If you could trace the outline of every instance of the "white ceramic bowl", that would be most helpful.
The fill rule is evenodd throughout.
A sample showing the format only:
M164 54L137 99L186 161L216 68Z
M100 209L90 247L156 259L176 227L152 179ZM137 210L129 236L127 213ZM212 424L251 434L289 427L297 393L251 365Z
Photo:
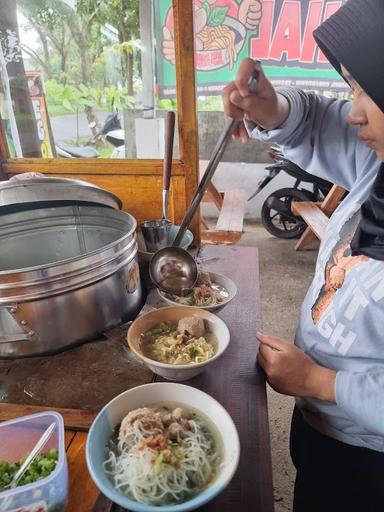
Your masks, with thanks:
M124 392L108 403L98 414L91 427L88 435L86 447L86 457L88 469L96 485L105 496L125 509L137 512L186 512L200 507L218 495L228 484L232 478L238 466L240 451L239 437L235 426L231 418L223 406L207 394L193 387L174 383L154 383L139 386ZM103 468L103 464L106 459L105 447L112 436L115 428L119 425L127 413L137 408L154 404L158 402L166 402L192 408L203 413L216 427L219 443L222 447L222 462L213 481L199 494L186 502L175 505L159 506L144 505L130 499L115 487Z
M226 298L220 303L216 305L200 306L186 306L187 307L199 307L197 308L210 311L214 311L218 310L222 308L227 304L236 296L237 292L237 288L235 284L231 279L226 276L212 272L208 272L210 277L213 285L215 286L217 290L227 294ZM158 292L162 299L169 304L176 306L185 305L172 298L172 295L165 293L158 289Z
M169 380L178 381L183 381L194 377L203 371L209 365L219 358L224 352L228 346L230 340L230 336L228 328L222 320L214 314L196 307L184 306L178 306L155 309L138 317L129 328L127 338L129 347L138 358L153 372ZM183 365L178 365L162 363L146 357L142 352L140 345L140 336L162 322L170 322L177 323L182 317L197 316L204 320L206 330L214 334L217 340L217 346L213 357L203 362Z

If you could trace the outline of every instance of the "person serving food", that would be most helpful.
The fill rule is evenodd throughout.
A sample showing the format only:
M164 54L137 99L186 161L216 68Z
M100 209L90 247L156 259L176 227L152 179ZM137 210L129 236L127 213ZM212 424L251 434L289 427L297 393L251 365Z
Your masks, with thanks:
M314 32L315 41L331 63L350 85L353 92L353 101L332 99L289 87L275 90L262 71L261 64L248 59L242 61L235 80L224 89L223 98L226 115L245 119L235 136L247 142L250 137L280 144L285 156L307 170L347 189L349 193L332 216L320 247L314 279L303 302L294 345L271 335L257 333L260 344L257 359L272 387L278 392L297 397L291 428L291 455L297 471L293 512L376 512L384 510L384 359L384 55L384 2L380 0L349 0ZM256 66L261 71L255 92L248 91L247 82Z

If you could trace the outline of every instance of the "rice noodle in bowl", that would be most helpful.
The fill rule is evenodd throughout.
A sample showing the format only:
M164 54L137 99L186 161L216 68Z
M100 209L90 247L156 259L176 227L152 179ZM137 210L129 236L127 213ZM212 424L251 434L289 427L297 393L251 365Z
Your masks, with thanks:
M213 433L213 425L208 426L207 418L203 419L201 413L188 412L177 404L157 404L136 409L127 414L121 423L117 443L110 445L109 456L104 465L115 486L130 498L144 504L157 506L185 501L201 491L214 477L216 469L220 462L220 449Z
M237 288L234 282L226 276L212 272L207 272L200 268L197 281L191 293L183 296L172 295L158 290L158 293L163 300L169 304L174 305L193 306L212 311L219 310L235 298L237 292Z
M215 400L204 392L192 387L174 383L151 383L133 388L116 397L101 410L91 426L87 440L86 455L88 469L99 490L112 501L133 512L186 512L202 506L222 491L231 480L238 465L240 450L239 440L235 425L225 409Z

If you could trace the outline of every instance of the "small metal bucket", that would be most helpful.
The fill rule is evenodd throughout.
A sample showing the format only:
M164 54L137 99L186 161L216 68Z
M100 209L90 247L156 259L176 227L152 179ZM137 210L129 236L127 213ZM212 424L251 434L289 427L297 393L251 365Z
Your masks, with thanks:
M172 225L172 222L166 219L161 219L157 220L152 220L146 221L141 224L141 229L143 236L144 241L148 252L155 252L162 248L168 246L169 242L169 236Z

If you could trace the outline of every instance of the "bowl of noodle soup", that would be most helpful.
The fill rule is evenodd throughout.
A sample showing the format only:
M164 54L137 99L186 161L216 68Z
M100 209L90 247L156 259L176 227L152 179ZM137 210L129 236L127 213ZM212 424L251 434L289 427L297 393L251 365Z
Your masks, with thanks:
M238 466L240 451L239 437L233 421L225 409L209 395L193 387L174 383L154 383L136 387L117 396L102 409L92 424L87 438L86 453L87 466L93 480L103 494L122 507L135 512L184 512L198 508L215 497L228 485ZM173 436L167 431L174 430Z
M185 296L179 296L166 293L158 289L158 293L165 302L171 305L195 306L210 311L216 311L222 308L235 298L237 292L237 288L235 284L231 279L224 275L212 272L203 271L199 269L197 282L191 293Z
M193 378L204 370L221 356L228 347L230 339L230 334L227 326L219 317L212 313L197 307L183 306L172 306L152 310L136 318L128 330L127 339L129 347L136 357L153 372L169 380L182 381Z

